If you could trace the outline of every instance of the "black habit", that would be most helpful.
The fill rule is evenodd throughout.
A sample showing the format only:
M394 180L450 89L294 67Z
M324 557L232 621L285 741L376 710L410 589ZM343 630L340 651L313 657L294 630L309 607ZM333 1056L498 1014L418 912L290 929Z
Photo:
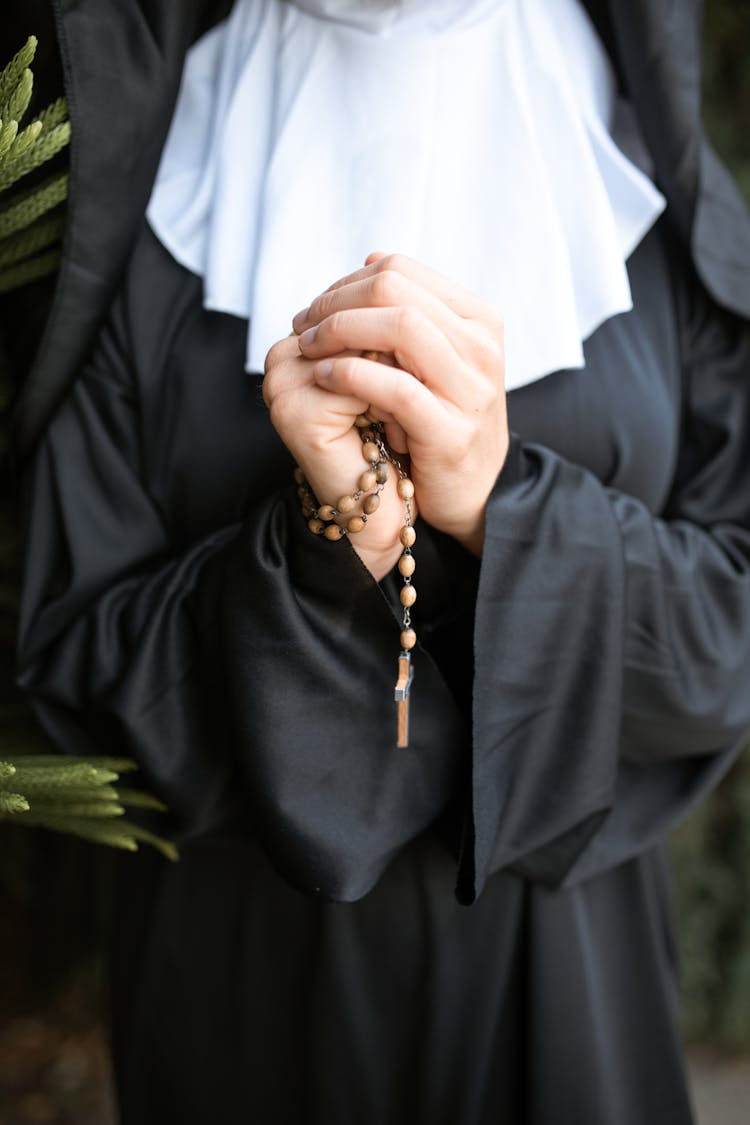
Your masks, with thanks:
M746 262L732 273L721 240L748 245L749 228L722 170L709 162L712 193L704 192L697 117L670 109L671 85L644 126L671 209L629 260L634 310L605 323L586 344L586 369L558 374L510 394L512 450L490 500L482 565L423 523L418 531L418 653L409 751L393 749L393 678L397 623L390 581L376 585L347 542L335 545L310 537L297 508L289 457L269 423L257 378L243 372L246 323L202 308L200 280L179 267L135 215L145 200L164 131L134 174L134 197L120 228L93 198L104 174L79 147L66 260L47 337L19 411L28 543L20 674L46 727L65 751L132 753L172 812L183 850L179 865L145 854L124 864L114 997L116 1062L124 1125L257 1122L284 1125L686 1125L691 1120L675 1023L675 964L661 838L726 770L750 726L750 332L750 285ZM163 45L167 81L158 113L166 129L187 34L167 36L168 5L145 4L129 31ZM599 19L625 82L652 53L627 42L621 5L610 5L613 19ZM94 36L112 5L58 4L61 39L88 23ZM94 215L102 219L100 252L87 243L88 271L76 253ZM120 288L92 351L89 333L117 279ZM680 135L697 163L671 174ZM647 31L655 3L626 5ZM137 235L124 279L119 271Z

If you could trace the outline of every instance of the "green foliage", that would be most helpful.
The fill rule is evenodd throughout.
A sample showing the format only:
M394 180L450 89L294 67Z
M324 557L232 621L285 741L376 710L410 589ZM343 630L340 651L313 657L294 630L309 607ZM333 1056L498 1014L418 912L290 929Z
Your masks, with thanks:
M178 858L175 847L125 817L127 807L164 811L164 806L150 795L117 786L120 774L137 768L132 761L106 758L69 759L55 754L25 753L0 759L0 820L28 827L42 827L130 851L137 850L138 842L150 843L170 859ZM58 245L64 229L68 174L63 170L22 191L13 191L0 207L0 294L56 271L59 261ZM38 42L32 36L0 74L0 193L7 192L50 160L69 144L70 130L65 99L59 97L23 129L20 125L29 107L33 90L32 64ZM4 663L12 651L16 623L17 579L20 567L17 535L9 506L0 499L3 532L0 541L0 644ZM10 667L6 682L0 683L0 719L6 732L12 731L15 744L31 751L43 741L32 725L26 709L10 685ZM3 415L0 454L4 453L10 397L8 372L0 367L0 411Z
M33 76L30 66L36 52L37 40L33 35L0 74L0 193L8 191L59 153L70 143L70 130L65 99L60 97L23 129L20 124L28 110L33 90ZM0 294L53 273L59 265L59 252L49 249L58 243L63 233L64 217L61 208L67 194L68 176L58 174L20 194L16 191L0 208Z
M166 806L150 795L134 790L116 788L120 774L136 769L135 763L129 760L103 757L70 759L57 755L30 754L0 762L0 821L10 818L20 825L46 828L71 833L92 841L132 851L137 850L137 840L147 842L158 848L166 858L174 860L178 857L175 847L127 820L123 820L127 805L164 811Z

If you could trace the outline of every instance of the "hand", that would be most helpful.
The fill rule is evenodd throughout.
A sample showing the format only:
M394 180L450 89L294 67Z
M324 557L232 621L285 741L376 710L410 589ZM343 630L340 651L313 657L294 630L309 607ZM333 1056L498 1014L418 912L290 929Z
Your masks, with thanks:
M505 460L509 442L504 386L503 324L497 310L423 265L404 256L372 254L363 269L339 280L294 319L301 355L316 362L312 371L316 385L347 404L362 404L404 432L421 516L442 532L452 535L478 556L482 552L486 502ZM397 368L364 359L359 353L370 350L394 354Z
M269 409L272 423L300 466L319 501L335 505L339 497L355 490L360 475L368 467L362 456L360 438L353 428L355 418L367 409L368 403L355 395L323 389L316 382L313 375L314 362L301 356L297 337L293 335L280 341L271 348L266 358L263 397ZM364 530L351 537L351 542L363 562L378 581L391 570L402 551L399 536L404 517L404 508L396 493L395 475L392 470L382 494L379 510L368 521Z

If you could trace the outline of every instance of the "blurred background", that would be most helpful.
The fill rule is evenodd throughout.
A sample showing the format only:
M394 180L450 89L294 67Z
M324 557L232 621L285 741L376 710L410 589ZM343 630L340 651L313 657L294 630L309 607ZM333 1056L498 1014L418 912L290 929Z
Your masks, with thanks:
M107 1005L105 950L112 922L111 891L115 863L129 861L108 849L41 830L28 830L0 818L0 1125L108 1125L113 1120L105 1026ZM710 800L675 834L671 843L680 928L683 1024L689 1042L701 1125L730 1125L750 1121L750 749ZM705 114L708 131L750 203L750 0L707 0L705 28ZM19 554L7 469L3 468L0 501L0 756L39 747L40 737L11 683ZM23 18L0 14L0 67L33 32L40 40L35 63L35 111L61 93L59 66L54 54L50 9L45 0L31 0L23 6ZM0 457L7 439L8 407L12 397L11 365L0 362ZM23 342L21 329L7 330L13 298L0 296L5 332L0 338L0 351L11 356ZM37 330L32 318L26 319L26 335ZM41 295L50 280L33 283ZM64 168L65 151L54 159Z

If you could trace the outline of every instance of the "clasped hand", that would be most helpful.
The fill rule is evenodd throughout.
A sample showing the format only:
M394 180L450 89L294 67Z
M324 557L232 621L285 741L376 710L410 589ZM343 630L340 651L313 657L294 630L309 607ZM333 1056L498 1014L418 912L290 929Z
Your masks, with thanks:
M422 264L401 255L372 254L361 269L336 282L293 319L293 334L274 345L268 353L263 391L273 425L302 468L321 503L334 503L339 496L352 490L363 467L359 439L353 428L354 417L366 411L385 422L388 441L398 452L408 452L419 515L436 528L452 536L477 555L481 556L486 502L507 455L508 433L504 386L503 321L494 308ZM398 537L403 521L403 506L389 482L377 514L351 542L377 580L392 568L401 550ZM394 356L395 366L362 357L367 350Z

